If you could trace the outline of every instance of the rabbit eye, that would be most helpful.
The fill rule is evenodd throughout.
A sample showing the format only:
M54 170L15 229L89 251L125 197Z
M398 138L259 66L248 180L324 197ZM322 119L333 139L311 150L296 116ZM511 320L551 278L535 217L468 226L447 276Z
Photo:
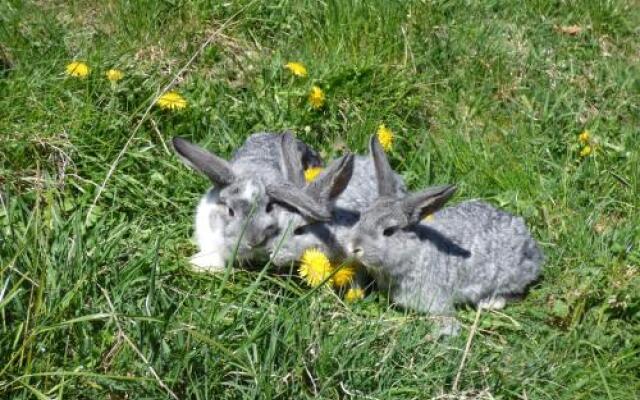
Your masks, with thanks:
M297 236L300 235L304 234L306 231L306 226L300 226L295 229L294 228L293 234Z
M392 236L397 230L397 227L390 227L383 230L383 235L386 237Z
M230 207L228 207L228 214L230 217L234 217L235 215L235 214L234 210Z

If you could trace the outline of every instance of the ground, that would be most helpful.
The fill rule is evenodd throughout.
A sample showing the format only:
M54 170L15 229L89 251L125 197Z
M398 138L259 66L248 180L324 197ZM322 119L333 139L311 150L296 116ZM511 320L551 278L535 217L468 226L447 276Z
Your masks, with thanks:
M131 399L351 398L390 399L464 398L575 399L633 399L640 394L640 156L638 152L640 117L640 10L634 1L388 1L380 0L191 2L176 1L0 2L0 398L82 398ZM430 318L391 308L385 295L376 293L355 304L345 304L329 291L309 291L296 276L238 269L216 277L190 272L187 258L194 253L192 219L197 202L208 182L179 162L170 150L170 137L182 135L226 157L252 132L291 130L331 159L348 149L365 153L367 139L382 123L395 134L389 158L412 189L455 181L460 188L452 203L477 197L524 217L547 256L543 277L523 300L499 312L483 311L474 330L475 310L460 307L457 314L464 326L459 337L434 341ZM153 102L169 85L187 100L185 109L163 110ZM75 59L91 68L85 78L69 76L64 69ZM326 94L320 108L310 105L308 95L314 84ZM309 74L298 78L282 66L293 61L304 63ZM104 74L113 68L123 71L123 79L111 83Z

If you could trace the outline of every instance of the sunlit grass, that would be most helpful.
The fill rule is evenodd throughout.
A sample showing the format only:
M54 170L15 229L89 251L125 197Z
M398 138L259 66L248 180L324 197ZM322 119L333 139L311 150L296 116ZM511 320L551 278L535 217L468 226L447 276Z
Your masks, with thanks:
M0 344L0 398L52 398L312 398L463 398L635 398L640 391L640 249L639 64L639 9L629 2L476 2L472 3L357 1L328 2L144 2L0 4ZM547 254L544 276L526 298L498 313L483 313L458 383L459 394L451 393L470 330L447 341L432 341L430 319L394 309L381 293L347 304L330 290L311 290L291 271L233 270L218 276L193 274L186 260L196 250L190 240L194 208L208 182L182 165L167 147L172 136L182 135L226 157L253 131L291 129L330 159L348 148L361 154L382 123L394 132L388 157L412 188L456 181L460 190L453 202L479 197L524 217ZM175 78L174 88L189 105L176 111L151 107L162 89ZM92 69L82 80L68 75L66 66L80 59ZM307 76L298 78L282 66L294 60L305 65ZM180 72L209 36L225 27L184 71ZM323 91L321 107L308 103L314 85ZM462 308L457 314L468 329L476 312ZM88 219L87 214L112 164L114 168ZM124 73L115 84L105 74L114 68ZM127 142L124 156L113 164Z

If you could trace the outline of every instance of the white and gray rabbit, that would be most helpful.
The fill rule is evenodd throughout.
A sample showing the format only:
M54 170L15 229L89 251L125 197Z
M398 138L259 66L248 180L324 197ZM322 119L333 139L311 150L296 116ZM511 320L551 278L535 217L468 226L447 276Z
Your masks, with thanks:
M199 251L190 260L196 269L212 271L221 270L232 255L241 260L254 260L266 255L265 246L270 238L278 234L278 223L273 209L275 200L294 209L301 209L313 220L330 220L330 210L319 207L300 190L289 182L290 178L287 173L292 169L285 164L291 160L283 153L295 147L297 163L306 166L320 166L321 161L316 152L290 134L256 133L249 136L245 143L236 151L229 162L179 137L173 139L174 150L184 162L209 178L214 185L201 199L196 211L195 224L195 235Z
M429 188L421 192L398 196L394 192L393 172L377 139L371 138L371 145L378 184L379 197L371 207L363 213L355 227L348 246L351 254L367 267L374 277L379 288L388 290L393 302L405 308L436 315L447 316L453 314L456 303L470 303L478 307L502 308L507 298L524 293L527 287L539 277L543 255L536 242L532 237L523 220L480 201L468 201L455 206L441 209L455 191L455 187L450 185ZM454 334L459 326L455 323L441 333ZM428 215L432 215L431 221L423 221Z
M335 160L317 179L310 183L305 183L302 166L295 162L301 158L296 156L288 165L294 169L287 175L292 177L295 184L308 194L315 204L315 208L332 208L332 218L328 221L318 221L296 210L281 206L276 208L281 235L270 240L271 259L276 266L283 266L298 261L306 249L315 248L326 254L330 259L338 264L346 260L348 255L344 246L352 228L359 219L361 213L373 203L377 190L377 182L372 158L368 156L348 156ZM400 176L393 174L397 196L406 193L404 182ZM352 168L336 168L346 161L351 164ZM326 192L326 196L318 195L321 191Z

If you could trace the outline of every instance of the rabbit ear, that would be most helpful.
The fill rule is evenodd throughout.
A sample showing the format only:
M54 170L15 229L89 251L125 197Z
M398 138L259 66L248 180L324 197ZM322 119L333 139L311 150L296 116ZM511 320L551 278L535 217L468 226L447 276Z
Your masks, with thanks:
M310 183L303 189L299 188L292 182L288 182L268 185L266 189L268 195L274 199L295 209L306 218L317 221L328 221L332 218L330 201L342 193L346 187L351 177L353 171L354 157L352 154L347 154L331 163L314 181Z
M353 173L354 163L354 154L346 154L338 159L334 160L319 176L306 186L304 190L310 197L315 199L322 204L327 204L341 194L347 186Z
M432 187L420 192L408 195L401 202L402 209L406 216L409 224L417 223L430 214L443 207L455 192L457 188L453 185L444 185L440 186Z
M290 132L284 132L281 136L282 168L286 179L298 187L302 188L305 184L304 172L302 162L302 155L298 147L296 140Z
M302 215L307 218L316 221L329 221L331 218L331 212L328 206L317 201L307 193L290 182L271 184L266 186L266 193L272 198L277 201L293 208Z
M172 141L173 147L175 151L185 164L204 174L217 186L226 186L230 184L235 180L235 176L229 163L225 160L216 156L213 154L181 137L174 137Z
M397 191L395 177L394 173L388 161L385 153L376 135L372 135L370 142L370 154L373 160L378 187L378 197L391 197L395 196Z

